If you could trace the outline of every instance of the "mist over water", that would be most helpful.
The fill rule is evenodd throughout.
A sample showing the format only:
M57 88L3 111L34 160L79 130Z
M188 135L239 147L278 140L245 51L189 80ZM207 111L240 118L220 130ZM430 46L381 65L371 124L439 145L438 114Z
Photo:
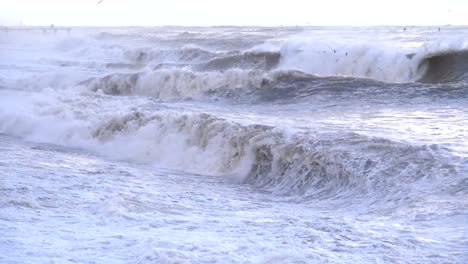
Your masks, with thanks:
M468 257L468 98L468 27L418 27L404 31L397 27L353 28L289 27L281 28L241 27L187 28L183 27L156 28L76 28L69 34L44 34L40 32L0 32L0 262L11 263L431 263L464 263Z

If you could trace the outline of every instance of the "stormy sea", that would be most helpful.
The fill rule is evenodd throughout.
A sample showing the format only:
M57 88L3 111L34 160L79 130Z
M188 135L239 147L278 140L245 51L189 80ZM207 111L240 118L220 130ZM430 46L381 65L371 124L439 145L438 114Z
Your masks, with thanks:
M14 30L0 32L0 263L370 263L468 263L468 27L444 26L437 27L150 27L74 28L70 31Z

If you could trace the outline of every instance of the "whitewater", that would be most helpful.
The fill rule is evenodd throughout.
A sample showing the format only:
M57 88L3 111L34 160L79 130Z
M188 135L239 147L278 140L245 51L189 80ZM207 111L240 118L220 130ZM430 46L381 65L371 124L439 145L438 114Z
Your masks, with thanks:
M157 27L75 28L70 32L14 31L0 32L0 263L461 263L468 261L468 27L434 27L296 27Z

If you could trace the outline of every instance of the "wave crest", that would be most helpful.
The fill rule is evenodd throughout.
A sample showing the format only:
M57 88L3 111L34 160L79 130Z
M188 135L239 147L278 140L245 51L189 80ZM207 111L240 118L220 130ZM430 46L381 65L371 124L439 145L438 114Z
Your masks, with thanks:
M143 63L177 63L196 62L200 62L208 60L213 58L217 56L217 54L200 48L194 48L186 47L183 48L172 50L171 49L165 50L158 49L142 48L134 50L129 50L125 52L125 57L129 59L131 62L140 64Z
M465 79L468 72L467 46L465 42L455 42L449 46L438 43L430 43L422 46L414 52L408 52L405 48L373 43L346 44L329 43L305 39L291 39L286 41L281 48L281 59L278 69L295 69L319 76L348 76L362 78L369 78L384 82L393 83L426 82L453 82Z
M254 52L252 51L239 54L232 55L216 58L208 62L193 67L197 70L209 71L218 70L228 70L233 68L246 69L267 70L271 70L275 68L278 64L280 59L280 53L276 52Z
M421 61L419 67L424 69L424 75L420 78L419 82L430 83L434 83L453 82L465 80L468 80L468 50L463 50L459 51L441 52L437 53L428 55Z
M261 86L268 74L262 71L246 71L234 69L223 72L198 72L177 69L173 70L159 70L150 72L114 74L99 78L93 78L81 83L87 86L93 91L102 90L105 94L114 95L141 95L152 96L164 99L180 98L184 99L189 98L199 97L209 93L217 93L228 94L233 91L238 90L253 90Z

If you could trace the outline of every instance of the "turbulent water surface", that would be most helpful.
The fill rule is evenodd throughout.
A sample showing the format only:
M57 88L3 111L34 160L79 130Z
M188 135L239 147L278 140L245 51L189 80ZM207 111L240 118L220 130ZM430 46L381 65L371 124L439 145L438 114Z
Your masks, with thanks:
M243 27L188 28L178 27L144 28L76 28L70 33L2 32L0 36L0 263L453 263L467 263L468 252L468 27L447 27L439 29L431 27L402 29L394 27L366 28L265 28Z

